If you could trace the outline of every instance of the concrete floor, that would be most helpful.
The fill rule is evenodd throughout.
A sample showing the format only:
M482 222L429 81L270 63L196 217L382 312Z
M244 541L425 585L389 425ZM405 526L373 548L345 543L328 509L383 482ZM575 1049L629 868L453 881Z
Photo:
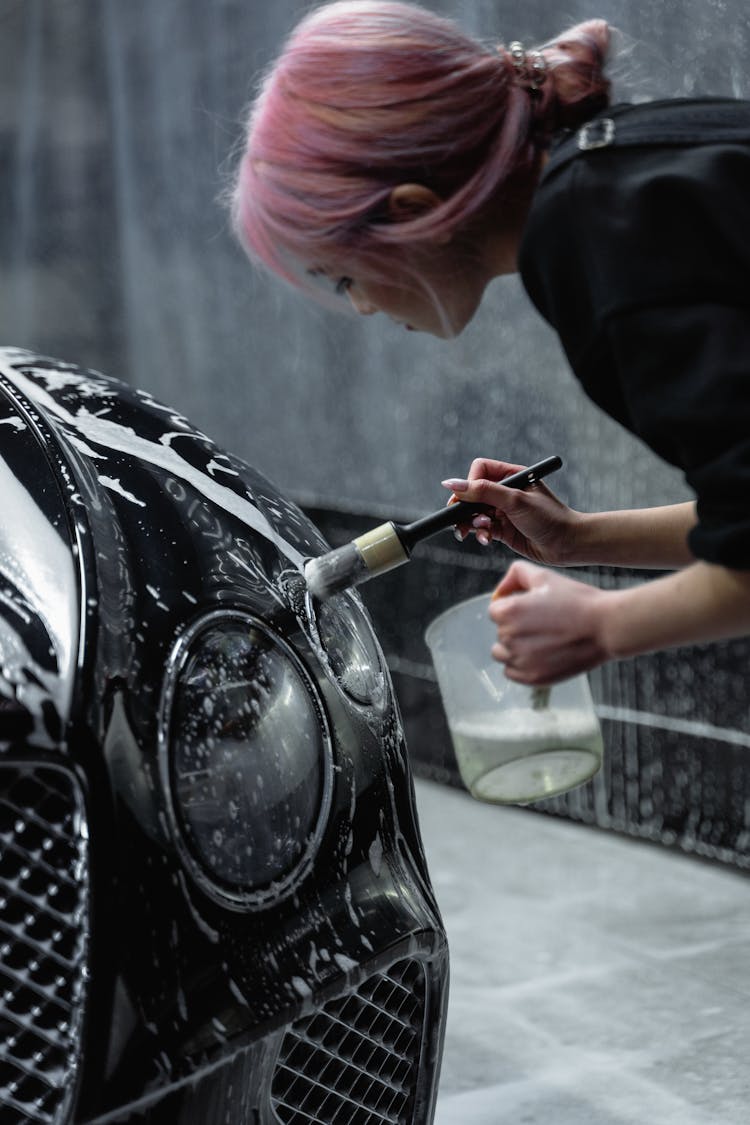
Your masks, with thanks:
M750 1119L750 897L747 876L661 848L520 809L486 806L456 790L418 779L417 796L425 848L451 946L451 995L436 1125L746 1125Z

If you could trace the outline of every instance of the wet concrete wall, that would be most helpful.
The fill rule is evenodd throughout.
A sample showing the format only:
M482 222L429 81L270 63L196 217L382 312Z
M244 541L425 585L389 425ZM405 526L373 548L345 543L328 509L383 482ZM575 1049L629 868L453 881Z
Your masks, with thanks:
M566 501L584 508L634 506L688 498L682 479L587 402L568 371L557 341L530 307L515 277L495 282L479 315L460 340L446 344L397 329L383 318L339 317L308 305L281 285L253 272L232 240L220 198L231 174L243 107L281 40L307 6L294 0L131 0L0 0L0 340L32 347L114 374L175 404L217 440L258 467L318 517L333 539L374 518L416 516L445 502L439 479L462 473L477 453L531 461L555 451L567 462L555 485ZM578 19L598 14L615 22L629 38L628 55L615 70L625 95L641 97L707 93L750 96L750 10L738 0L601 1L595 9L579 0L561 6L533 0L520 7L505 0L433 0L434 8L457 16L468 30L488 40L543 40ZM741 643L697 655L692 651L618 666L595 679L598 699L613 725L612 742L629 746L614 784L652 769L671 737L683 748L708 738L707 769L732 770L725 747L749 746L747 709L729 694L748 653ZM415 754L428 768L455 776L417 623L462 594L490 588L508 557L455 551L445 542L427 549L414 564L409 578L367 592L399 681ZM735 801L733 838L745 831L744 794ZM637 795L629 815L635 825L652 815ZM595 572L594 581L633 580ZM695 788L681 815L689 819Z

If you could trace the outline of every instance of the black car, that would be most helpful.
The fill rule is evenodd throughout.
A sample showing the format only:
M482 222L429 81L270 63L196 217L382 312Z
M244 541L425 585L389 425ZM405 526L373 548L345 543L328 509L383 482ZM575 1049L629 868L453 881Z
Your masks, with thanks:
M92 371L16 349L2 349L0 361L0 1118L4 1125L136 1122L201 1125L428 1125L433 1116L447 996L447 945L421 845L406 746L385 662L359 597L353 592L314 605L301 578L304 560L329 548L310 521L261 476L152 397Z

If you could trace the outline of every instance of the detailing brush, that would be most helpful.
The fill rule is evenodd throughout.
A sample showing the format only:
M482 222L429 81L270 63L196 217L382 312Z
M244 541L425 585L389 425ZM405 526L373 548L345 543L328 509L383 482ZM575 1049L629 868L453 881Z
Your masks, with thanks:
M492 507L480 502L460 501L442 508L438 512L406 525L389 522L379 526L341 547L305 562L304 575L310 593L321 601L341 591L363 583L372 578L407 562L415 545L441 530L464 522L473 515L495 511ZM534 485L544 477L561 467L563 461L557 456L552 456L505 478L500 483L506 487L525 489Z

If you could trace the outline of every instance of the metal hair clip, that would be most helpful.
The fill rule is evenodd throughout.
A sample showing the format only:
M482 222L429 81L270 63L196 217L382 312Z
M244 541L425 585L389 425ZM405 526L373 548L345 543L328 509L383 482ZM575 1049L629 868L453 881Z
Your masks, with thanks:
M540 51L526 52L522 44L518 41L512 41L507 49L516 72L516 79L518 84L535 93L546 80L548 67L546 60Z

